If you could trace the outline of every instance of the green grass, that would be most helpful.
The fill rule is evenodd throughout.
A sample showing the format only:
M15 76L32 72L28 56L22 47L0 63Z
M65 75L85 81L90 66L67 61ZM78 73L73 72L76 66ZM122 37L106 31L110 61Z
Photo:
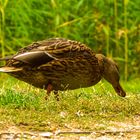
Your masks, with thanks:
M109 126L111 121L131 121L131 119L140 113L140 89L139 85L140 83L138 79L124 83L122 81L122 84L127 93L127 97L125 98L120 97L115 93L113 89L109 84L104 81L97 84L96 86L88 88L75 90L71 91L60 92L60 101L56 101L54 95L52 94L47 101L44 99L45 95L45 91L33 87L29 85L7 76L6 80L1 80L0 87L1 85L0 94L0 130L9 126L15 125L25 130L51 131L58 129L64 129L73 128L90 130L101 129L105 129L105 126ZM104 126L100 125L96 127L96 124L104 124Z

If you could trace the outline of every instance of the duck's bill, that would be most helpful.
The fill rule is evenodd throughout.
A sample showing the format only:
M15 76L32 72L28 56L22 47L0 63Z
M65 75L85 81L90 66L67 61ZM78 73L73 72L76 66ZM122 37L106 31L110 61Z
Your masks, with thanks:
M22 70L22 68L9 67L1 67L0 70L0 72L8 73L13 72L17 72Z
M123 89L119 83L118 86L114 87L115 90L119 96L124 97L126 96L126 93Z

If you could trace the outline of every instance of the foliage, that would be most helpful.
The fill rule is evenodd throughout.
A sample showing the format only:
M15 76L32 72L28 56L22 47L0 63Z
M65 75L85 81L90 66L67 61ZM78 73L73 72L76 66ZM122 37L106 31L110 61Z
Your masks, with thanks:
M0 0L0 45L1 57L12 54L18 49L23 46L27 45L33 41L40 40L52 37L62 37L77 40L82 42L86 44L92 48L97 52L101 52L110 57L112 57L117 61L121 67L121 72L124 72L125 80L130 74L129 78L136 77L140 72L139 61L140 57L138 56L140 43L140 12L139 8L140 2L139 0L122 0L106 0L102 1L98 0L64 0L66 1L58 0L18 0Z

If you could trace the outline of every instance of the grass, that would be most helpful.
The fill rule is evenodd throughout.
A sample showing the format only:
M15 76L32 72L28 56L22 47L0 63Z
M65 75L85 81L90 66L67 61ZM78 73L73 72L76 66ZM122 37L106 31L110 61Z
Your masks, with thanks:
M54 95L52 94L47 101L44 99L45 91L33 87L10 77L7 77L6 80L1 80L0 87L1 85L0 94L0 120L1 126L0 124L0 129L3 129L9 126L15 125L22 129L27 130L49 131L53 131L57 129L67 129L72 128L92 130L106 129L102 125L97 127L96 124L104 124L104 126L108 126L110 121L120 121L131 120L135 115L139 115L140 111L140 93L139 80L131 81L127 83L122 83L124 87L127 92L127 98L122 98L116 95L116 94L110 85L106 82L102 82L93 87L82 89L75 90L71 91L60 92L60 101L56 101Z

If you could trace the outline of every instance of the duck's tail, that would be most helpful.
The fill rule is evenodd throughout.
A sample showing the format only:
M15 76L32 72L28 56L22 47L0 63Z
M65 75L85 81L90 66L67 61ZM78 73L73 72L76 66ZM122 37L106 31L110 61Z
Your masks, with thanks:
M3 58L0 58L0 61L6 61L12 58L14 56L7 56Z
M0 72L8 73L20 71L23 69L21 68L11 67L5 66L1 66L0 68ZM12 58L14 56L7 56L3 58L0 58L0 61L6 61Z
M23 70L22 68L18 68L5 66L4 67L0 67L0 72L9 73L13 72L17 72Z

